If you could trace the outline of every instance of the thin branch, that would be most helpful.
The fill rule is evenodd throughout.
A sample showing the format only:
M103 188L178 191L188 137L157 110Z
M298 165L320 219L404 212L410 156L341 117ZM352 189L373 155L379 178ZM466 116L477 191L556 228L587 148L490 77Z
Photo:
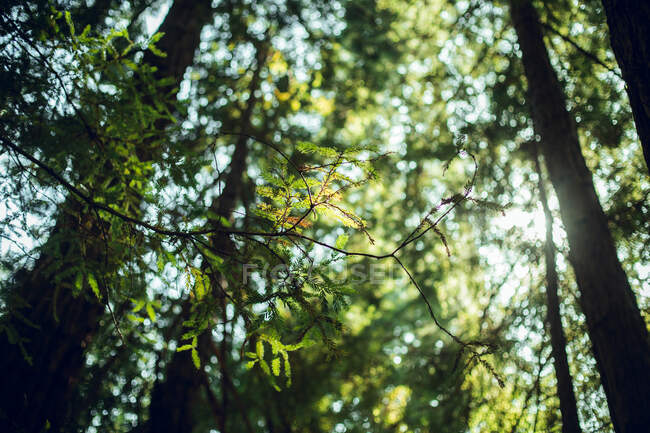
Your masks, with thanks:
M550 24L542 22L542 26L551 32L558 36L563 40L578 50L582 54L597 64L601 66L621 79L623 79L622 75L614 68L608 65L598 57L581 46L567 35L563 34Z
M96 202L89 196L66 180L53 169L35 157L21 149L16 145L0 136L0 143L4 146L21 155L39 167L63 186L96 210L102 210L129 223L148 229L162 235L188 239L202 243L196 236L218 233L245 237L251 239L255 236L270 238L280 237L301 239L347 256L364 257L379 260L391 258L395 260L405 272L420 294L427 306L430 315L437 327L450 337L464 349L469 349L473 354L473 358L480 358L486 353L479 353L471 346L486 346L486 344L478 341L465 342L456 336L442 325L436 316L431 305L423 291L411 273L396 255L401 250L433 229L455 208L469 197L476 178L478 165L474 156L469 154L474 162L475 169L472 178L465 188L465 192L443 201L443 204L453 203L439 217L424 230L415 236L419 228L415 229L399 246L389 253L382 254L348 251L329 244L308 236L292 231L296 225L284 230L273 232L255 232L236 230L228 230L222 227L216 227L197 230L186 231L165 229L122 213L104 204ZM249 134L232 133L232 135L241 135L262 142L275 150L291 163L300 175L308 191L311 205L301 220L311 213L318 204L314 202L308 184L301 171L284 153L273 144L264 142Z

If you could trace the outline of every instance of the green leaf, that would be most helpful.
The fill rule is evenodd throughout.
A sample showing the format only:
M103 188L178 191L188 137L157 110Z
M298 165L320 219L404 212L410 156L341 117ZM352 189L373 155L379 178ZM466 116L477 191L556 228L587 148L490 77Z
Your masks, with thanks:
M256 351L257 355L260 360L263 360L264 354L264 349L263 342L260 340L258 340L256 344Z
M74 25L72 21L71 15L69 11L66 11L65 14L65 19L70 31L70 33L73 37L75 34L75 29Z
M155 322L156 320L156 315L152 305L151 304L147 304L146 306L146 310L149 317L152 322Z
M80 292L83 288L83 275L82 273L78 273L75 280L75 286Z
M335 149L327 147L318 146L314 144L309 142L302 141L297 144L297 148L301 153L308 154L314 154L319 155L325 157L333 158L337 157L338 153Z
M161 51L153 44L149 44L149 45L147 48L155 55L163 58L167 56L167 54Z
M127 318L133 322L137 323L141 323L144 322L144 318L135 316L136 315L131 314L127 314Z
M134 71L137 71L138 69L138 65L132 61L128 59L123 59L122 61L125 66Z
M273 339L269 339L268 342L270 343L272 351L273 356L274 355L278 354L279 351L282 350L282 344L279 340Z
M260 366L264 372L265 373L269 376L271 376L271 372L268 363L262 359L260 359L259 362L260 362Z
M284 359L284 363L285 373L287 380L286 385L287 387L291 386L291 381L292 383L291 376L291 370L288 353L287 352L283 352L282 354Z
M145 305L146 304L144 300L139 300L135 301L136 304L132 310L133 313L135 313L141 310Z
M198 354L198 350L194 347L191 352L192 360L196 368L199 369L201 365L200 359Z
M177 352L186 351L194 348L195 347L191 344L186 344L181 346L176 349Z
M338 249L344 249L346 245L349 238L348 234L342 233L344 234L339 235L336 240L335 247Z
M275 376L279 376L281 367L280 358L275 358L272 360L271 367L272 371Z
M97 282L94 275L92 273L88 273L87 276L87 281L96 297L100 300L101 300L101 296Z
M163 32L158 32L151 36L151 37L149 40L149 44L154 44L160 40L163 37L165 33Z
M201 253L211 260L212 264L216 266L219 265L223 264L224 259L218 256L213 252L208 249L201 249Z
M81 38L83 39L87 37L91 29L91 27L88 23L88 25L86 25L80 37Z
M344 295L355 295L358 293L357 292L354 288L347 286L338 286L336 289L337 292Z

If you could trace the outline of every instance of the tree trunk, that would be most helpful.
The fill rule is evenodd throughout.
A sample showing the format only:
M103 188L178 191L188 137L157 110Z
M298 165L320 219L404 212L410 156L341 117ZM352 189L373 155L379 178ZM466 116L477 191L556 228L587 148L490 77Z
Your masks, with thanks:
M0 404L0 431L39 432L48 424L55 432L61 429L69 409L66 403L76 382L83 363L83 353L98 328L105 306L98 301L86 286L78 297L73 296L71 288L75 277L68 277L58 283L54 282L58 272L72 265L71 258L80 255L76 242L68 242L59 249L65 261L50 254L42 254L31 271L18 271L14 277L14 288L6 304L10 311L4 319L20 343L4 334L0 340ZM66 230L82 229L83 225L67 213L56 227L60 230L64 225ZM50 238L54 243L62 234L55 232ZM92 229L88 236L99 236ZM66 281L70 287L61 287Z
M558 295L558 277L556 268L555 249L553 238L553 217L549 208L536 146L534 152L534 161L538 177L538 186L541 203L544 211L546 224L545 256L546 278L547 320L550 329L551 345L557 384L557 389L562 420L562 433L581 433L574 391L566 351L566 339L561 321L560 306Z
M201 30L212 21L213 13L210 0L175 0L166 17L157 31L164 33L164 37L156 44L159 49L166 53L166 57L158 57L150 51L146 52L143 61L158 68L158 77L171 77L175 80L173 86L178 85L183 78L184 72L193 62L195 51L199 48Z
M65 273L67 267L82 258L100 277L110 274L120 266L120 261L112 257L110 263L105 261L104 241L100 238L105 231L93 212L85 213L82 205L72 197L63 206L57 223L41 255L32 270L20 270L14 275L12 288L6 298L8 313L3 319L3 325L16 333L10 337L5 332L0 339L1 368L0 383L0 431L39 432L47 428L52 432L65 430L70 408L68 404L84 363L84 351L99 327L105 306L85 287L80 296L74 296L72 290L76 276ZM210 1L176 0L160 29L167 32L158 45L160 49L169 49L168 57L151 59L158 68L158 76L172 76L178 84L182 78L182 73L192 61L194 51L198 46L201 28L210 18ZM82 240L87 248L84 255L79 249L80 229L86 232ZM106 290L102 278L97 278L101 293ZM16 339L23 341L22 345L16 344Z
M145 428L146 432L190 433L197 422L190 409L191 404L200 400L201 389L197 383L209 386L203 366L197 370L187 352L176 352L167 366L165 380L157 383L153 390L149 421ZM238 135L222 193L211 205L211 211L222 218L230 220L236 204L242 193L243 180L247 165L246 159L248 154L248 136ZM266 49L258 47L257 64L248 90L250 96L240 124L240 132L244 134L250 133L253 112L258 99L255 95L261 81L260 72L266 60ZM222 382L221 407L215 412L220 432L225 433L227 428L228 388L227 366L228 356L228 345L224 321L224 331L221 351L218 355ZM227 234L218 233L209 240L214 251L223 256L234 254L232 242ZM211 332L207 331L200 336L198 342L199 353L210 355L209 349L216 347L211 342ZM187 300L183 310L185 315L189 315L191 307ZM210 225L216 226L220 224L220 220L209 220ZM222 317L225 317L225 296L222 303ZM220 289L215 287L212 293L220 293ZM217 276L211 274L211 281L216 281Z
M548 171L559 201L561 214L570 247L570 258L581 294L580 303L585 316L589 334L615 430L620 433L644 431L650 423L650 350L648 342L648 333L627 278L619 261L606 218L596 194L590 172L581 153L575 120L566 109L566 98L548 57L538 16L530 0L510 0L512 18L522 53L522 59L528 83L529 101L536 132L541 136L541 148Z
M201 369L197 370L187 352L178 352L173 355L166 369L168 374L163 381L157 381L153 389L149 411L149 420L145 431L153 433L191 433L195 424L193 413L193 409L203 404L200 398L205 381L205 372ZM204 333L199 339L199 348L205 343L205 339L210 337L208 333Z
M650 171L650 3L646 0L602 0L607 17L607 22L609 27L611 44L626 83L626 89L629 97L638 135L642 146L646 164Z
M196 418L193 413L192 408L203 403L201 397L203 386L210 386L202 365L198 370L194 365L189 353L184 351L174 353L170 361L165 367L165 377L163 381L157 381L152 392L149 420L145 428L145 432L187 433L192 432L196 422ZM246 140L239 141L232 158L230 169L220 203L219 209L222 213L217 214L228 219L232 214L245 169L245 158L247 151ZM198 349L203 358L209 358L212 354L206 351L211 345L211 331L206 331L198 337ZM220 241L213 243L214 249L225 256L232 247L227 235L219 234L215 237ZM180 321L183 322L190 318L191 305L188 299L184 304L183 311ZM220 425L220 431L224 431L225 418L226 414L220 410L215 415ZM220 364L221 369L225 368L224 360ZM228 196L232 201L226 200ZM211 276L212 281L216 276ZM211 391L206 388L206 393ZM225 359L225 354L221 354Z

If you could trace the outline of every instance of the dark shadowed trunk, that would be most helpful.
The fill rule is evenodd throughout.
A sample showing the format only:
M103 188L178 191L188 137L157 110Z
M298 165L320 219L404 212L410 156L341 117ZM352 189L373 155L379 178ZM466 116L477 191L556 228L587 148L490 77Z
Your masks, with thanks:
M209 382L202 365L198 370L194 365L189 352L184 351L174 353L165 368L165 378L161 381L157 381L152 392L151 403L149 411L149 420L145 431L152 433L162 432L169 433L179 433L192 432L196 422L196 417L191 408L200 406L203 401L202 396L206 393L210 393ZM246 140L238 141L233 155L225 185L220 202L218 215L228 219L231 215L240 190L245 167L247 149ZM209 359L213 354L208 351L212 346L210 330L201 334L198 339L198 350L204 360ZM228 237L220 234L216 236L217 241L213 242L214 250L225 256L232 247ZM183 322L190 318L191 305L188 299L183 306L183 312L179 321ZM214 411L220 427L224 427L226 414L221 409ZM214 296L222 296L219 290L214 290ZM224 364L220 361L220 367L225 368ZM225 358L223 352L219 358Z
M191 433L195 424L194 408L200 407L204 400L201 398L204 392L209 392L206 374L202 368L197 370L192 361L188 352L176 352L166 367L167 376L161 381L157 381L153 389L149 411L149 420L145 431L153 433ZM205 332L199 338L198 345L202 347L209 342L210 334Z
M563 433L581 433L572 379L566 352L566 339L561 321L560 306L558 295L558 277L556 268L555 247L553 239L553 217L549 208L537 148L534 147L534 162L538 176L538 186L541 203L544 211L546 224L545 255L546 279L547 321L550 331L552 353L557 383L557 390L560 406Z
M208 399L213 398L205 371L202 365L197 371L188 352L176 352L167 366L164 380L157 382L152 393L152 401L149 413L149 420L145 431L152 433L156 432L179 433L192 432L197 421L191 410L192 404L200 400L203 393L207 393ZM248 139L245 135L239 135L236 140L235 149L229 165L229 172L225 181L225 186L219 198L214 200L210 208L213 213L227 220L231 218L236 204L242 193L245 172L247 167ZM228 341L224 323L224 339L218 349L213 343L210 330L205 332L198 338L198 350L204 359L209 359L213 355L217 355L222 381L221 405L211 404L220 432L227 433L227 418L229 407L229 382L227 369L228 355ZM250 134L253 112L257 102L256 91L260 85L260 73L266 59L266 50L258 48L257 63L249 88L249 99L241 119L240 132L244 134ZM214 252L224 257L234 254L234 245L227 234L218 233L210 238L210 243ZM225 296L222 292L225 287L213 287L212 294L222 297L222 318L225 318ZM187 319L191 310L190 302L186 301L183 311L185 316L183 320ZM221 222L217 220L209 220L211 226L218 226ZM211 274L211 281L216 282L220 277Z
M611 44L624 78L639 138L641 142L647 167L650 171L650 2L646 0L602 0L607 17L607 22L609 27Z
M650 423L650 348L648 344L648 333L627 278L618 259L616 249L603 211L596 194L590 172L581 153L575 120L566 109L566 98L548 57L538 16L530 0L511 0L511 15L518 38L528 85L529 103L536 132L541 136L541 150L560 205L560 209L570 248L570 258L581 294L580 303L585 316L589 334L604 390L607 397L613 424L617 432L624 433L645 431Z
M86 286L78 296L72 295L76 276L66 272L67 268L81 260L96 274L100 292L107 293L103 277L114 272L121 264L119 258L106 259L105 245L101 235L108 231L91 211L87 211L72 197L64 204L52 233L33 269L19 271L14 276L11 292L7 294L9 314L2 318L17 335L9 339L5 333L0 339L1 367L0 384L0 431L39 432L47 428L53 432L64 431L69 411L68 403L84 363L84 350L97 332L105 305L98 301ZM172 76L177 84L182 78L183 71L191 64L194 52L198 45L201 28L210 20L210 1L179 0L174 3L161 27L167 33L157 46L169 52L167 58L149 58L158 69L158 77ZM23 342L21 347L16 342L17 337ZM79 248L83 242L85 253Z
M3 318L13 330L20 344L5 335L0 339L0 396L1 402L0 431L39 432L48 424L55 428L60 428L67 413L66 401L78 378L79 371L83 365L83 353L97 329L105 306L97 300L86 285L78 297L71 294L75 276L67 277L59 282L55 282L58 273L63 271L81 257L80 244L99 236L98 227L86 218L89 227L72 214L65 214L60 219L45 248L51 251L64 235L63 231L77 230L77 239L60 244L58 251L64 259L58 258L53 254L42 254L32 269L19 271L14 276L14 290L7 301L12 315ZM86 250L87 254L102 254L95 248Z
M227 313L227 305L226 296L221 296L221 319L223 326L222 339L220 343L219 352L221 355L219 364L221 384L221 402L220 411L222 415L219 420L219 431L225 433L227 432L227 421L230 402L228 384L230 382L229 367L229 357L228 355L230 351L229 344L229 335L227 326L228 322Z
M204 26L212 21L212 15L211 1L205 0L175 0L165 19L157 31L164 33L164 37L157 43L157 48L166 53L166 57L160 57L147 50L143 61L160 69L157 74L161 77L173 77L175 82L171 86L175 86L182 80L184 72L193 62L195 52L199 46L201 32Z

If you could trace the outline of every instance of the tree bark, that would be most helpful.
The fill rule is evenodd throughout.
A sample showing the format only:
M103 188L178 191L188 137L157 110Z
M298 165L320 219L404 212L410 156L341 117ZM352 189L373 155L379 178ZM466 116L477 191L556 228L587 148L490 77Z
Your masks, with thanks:
M540 199L545 216L546 228L546 236L544 250L545 256L546 278L547 322L550 329L551 346L557 383L557 389L560 406L563 433L581 433L575 396L566 351L566 339L561 321L560 306L558 295L558 277L556 268L555 247L553 239L553 217L549 208L537 149L535 146L534 155L534 162L538 176L538 187Z
M611 44L624 78L639 138L643 149L646 165L650 171L650 9L650 2L643 0L601 0L606 12Z
M10 339L5 332L0 339L1 367L0 384L0 430L23 432L40 432L47 428L52 432L64 431L70 411L69 402L84 363L84 351L99 328L105 306L85 287L81 295L75 297L72 290L76 276L65 273L67 267L82 258L98 274L109 275L121 265L119 260L106 261L102 234L108 231L92 212L86 213L79 202L70 197L64 204L52 233L33 269L23 269L14 274L12 287L6 298L8 313L3 319L7 327L17 334ZM167 33L159 42L159 48L171 50L165 58L152 58L159 77L172 76L177 84L182 78L182 73L192 62L194 50L198 47L201 28L210 20L211 1L176 0L160 28ZM79 230L86 231L83 241L86 247L85 255L78 250ZM102 294L106 289L102 278L97 278ZM16 337L23 341L22 346L15 342Z
M172 86L177 85L183 78L184 72L193 62L195 52L199 47L201 32L204 26L212 21L212 14L211 0L175 0L166 17L157 31L165 34L157 44L157 48L166 53L166 57L158 57L150 51L146 52L143 61L158 68L158 77L171 77L175 80Z
M573 266L581 296L580 303L585 316L589 334L615 430L620 433L644 431L650 423L650 354L647 329L626 276L619 261L606 217L598 200L591 175L581 152L575 120L566 109L566 99L548 56L538 15L530 0L510 0L511 14L522 53L522 59L528 84L529 102L536 132L541 136L541 150L560 205L560 210L570 248L569 258Z

